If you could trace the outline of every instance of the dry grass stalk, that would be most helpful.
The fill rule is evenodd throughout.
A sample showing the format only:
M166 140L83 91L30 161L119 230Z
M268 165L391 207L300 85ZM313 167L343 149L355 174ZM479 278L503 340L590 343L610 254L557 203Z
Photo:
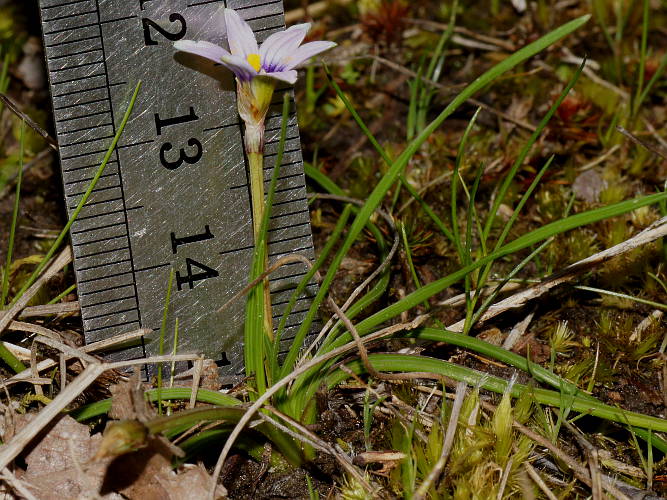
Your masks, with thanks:
M453 444L456 431L458 427L458 421L461 409L462 408L466 392L466 384L463 382L459 382L456 387L455 397L446 433L443 441L443 445L440 456L438 460L430 472L426 479L419 488L414 497L415 500L420 500L424 499L431 485L436 484L446 465Z
M140 329L134 331L119 335L112 338L83 346L78 350L84 353L91 353L106 350L133 341L142 337L153 331L149 329ZM30 368L15 375L6 381L6 384L24 381L31 377L33 372ZM35 368L38 373L57 365L58 363L51 359L45 359L36 364Z
M68 246L55 258L35 282L0 319L0 334L4 331L15 318L20 313L43 286L47 282L65 266L71 262L73 257L71 247Z
M628 240L581 260L546 278L536 285L513 295L494 304L480 317L479 324L483 323L509 310L520 308L528 302L541 296L557 286L572 280L581 274L608 261L612 258L648 244L661 238L667 236L667 217L664 217ZM449 326L448 330L461 332L466 321L462 320Z
M258 410L273 396L279 391L308 370L315 367L324 362L354 350L357 346L357 342L350 342L323 355L312 359L298 367L288 375L267 389L248 409L231 432L220 454L213 473L211 487L209 493L209 498L214 499L218 479L224 463L233 445L242 431ZM419 317L411 322L394 325L364 337L363 342L369 342L392 335L398 331L415 329L424 321L424 317Z
M279 428L294 438L303 442L307 442L317 449L333 456L345 470L359 482L369 495L373 495L374 489L366 480L363 475L353 464L352 460L345 454L337 451L335 447L324 441L300 423L270 405L264 407L269 410L280 418L284 420L301 433L301 435L288 427L268 418L260 413L258 415L266 422Z
M556 496L548 487L534 467L527 462L522 465L530 477L544 494L549 500L559 500Z
M174 355L172 356L157 356L152 358L132 360L110 363L95 362L90 364L46 406L38 413L29 426L25 427L0 449L0 469L7 467L40 432L53 420L76 398L85 390L101 375L108 370L118 369L136 365L159 363L175 361L193 361L201 357L197 355Z

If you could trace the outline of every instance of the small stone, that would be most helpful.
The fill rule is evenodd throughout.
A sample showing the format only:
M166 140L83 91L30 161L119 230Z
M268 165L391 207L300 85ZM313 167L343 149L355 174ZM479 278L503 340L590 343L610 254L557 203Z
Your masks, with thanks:
M599 201L601 192L607 187L607 182L602 177L598 170L593 169L581 173L575 180L572 186L573 191L577 199L585 201L589 203L595 203Z

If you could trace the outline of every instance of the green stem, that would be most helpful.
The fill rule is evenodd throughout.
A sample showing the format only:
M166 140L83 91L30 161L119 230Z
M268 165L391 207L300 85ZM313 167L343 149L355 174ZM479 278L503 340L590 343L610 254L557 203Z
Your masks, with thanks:
M255 245L261 244L265 245L263 269L268 268L268 253L266 250L267 241L261 238L262 221L264 216L265 208L264 174L263 169L263 152L248 152L248 156L250 180L253 227ZM268 277L263 280L264 308L264 328L267 337L272 340L273 338L272 313L269 282Z
M13 299L9 306L14 305L20 298L37 279L47 265L54 254L66 237L71 227L91 195L114 151L119 140L130 117L141 86L141 81L139 81L136 86L127 109L124 115L110 146L93 178L84 194L71 215L68 222L62 230L40 263Z
M14 242L17 225L21 190L23 169L24 153L24 145L25 121L22 119L20 131L20 151L17 178L15 197L10 230L9 235L5 272L3 273L2 290L0 301L0 308L4 307L7 298L9 293L9 278L11 270L11 266L13 255Z
M264 209L264 200L265 196L264 187L263 162L263 156L262 152L249 152L248 155L251 196L252 214L253 224L253 232L256 243L259 239Z

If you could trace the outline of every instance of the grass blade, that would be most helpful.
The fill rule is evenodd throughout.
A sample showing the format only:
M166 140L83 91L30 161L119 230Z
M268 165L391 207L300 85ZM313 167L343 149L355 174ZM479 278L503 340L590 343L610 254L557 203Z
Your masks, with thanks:
M69 219L67 223L47 252L43 259L20 290L13 299L10 305L13 305L21 296L37 279L59 247L66 237L71 227L91 195L113 153L129 119L136 101L141 85L141 81L139 81L130 100L129 104L116 133L101 163L87 189Z
M4 308L9 291L9 282L13 253L15 236L17 225L20 202L24 157L25 125L25 121L21 120L21 124L19 144L20 142L20 148L18 169L14 203L8 241L6 264L3 274L2 285L2 289L0 299L0 308Z

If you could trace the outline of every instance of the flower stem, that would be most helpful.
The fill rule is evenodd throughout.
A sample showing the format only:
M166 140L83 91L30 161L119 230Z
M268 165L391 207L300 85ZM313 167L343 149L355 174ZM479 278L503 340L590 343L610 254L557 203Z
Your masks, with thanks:
M261 228L265 210L264 176L263 173L263 153L248 152L248 156L250 175L251 198L254 240L255 245L265 245L264 250L265 261L263 267L265 270L268 266L268 257L266 235L261 235ZM273 340L272 310L269 283L268 277L264 279L262 284L264 296L264 329L267 336L270 340Z
M260 233L262 221L264 215L265 201L263 170L263 154L252 152L248 154L251 193L252 215L254 239L255 243L259 242L261 235Z
M263 269L268 268L267 235L262 233L262 223L265 213L264 173L263 166L265 117L269 109L276 82L271 78L258 76L248 82L238 81L238 90L237 103L239 114L245 125L244 143L249 165L254 242L255 246L261 245L264 255ZM273 340L272 316L269 283L268 278L263 281L264 309L264 329L268 339Z

